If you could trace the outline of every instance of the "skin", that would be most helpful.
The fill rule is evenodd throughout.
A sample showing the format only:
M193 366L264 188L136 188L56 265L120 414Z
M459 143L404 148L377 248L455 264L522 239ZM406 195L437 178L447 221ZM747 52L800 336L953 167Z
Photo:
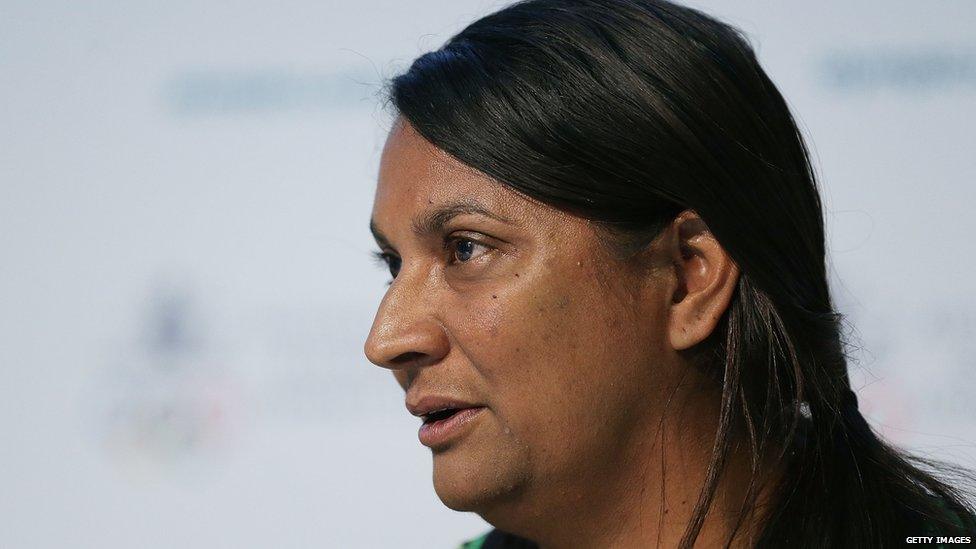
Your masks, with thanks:
M424 140L400 117L389 134L382 156L371 222L379 247L397 271L377 311L364 351L372 363L392 370L409 403L426 394L447 396L486 407L455 441L432 448L434 489L451 509L476 512L494 526L532 539L544 547L676 547L703 485L716 431L720 391L687 357L713 330L731 300L739 270L693 212L683 212L638 257L624 259L610 249L592 223L530 199L463 164ZM730 532L744 494L749 464L735 453L695 546L722 545ZM442 224L422 223L439 211ZM750 521L740 531L745 537L754 525ZM741 535L734 545L748 543Z

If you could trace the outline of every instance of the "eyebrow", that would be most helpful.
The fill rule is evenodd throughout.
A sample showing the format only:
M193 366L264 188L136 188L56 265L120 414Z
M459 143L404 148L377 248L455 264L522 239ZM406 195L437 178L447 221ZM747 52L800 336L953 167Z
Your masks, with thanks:
M420 236L424 236L440 232L451 219L460 215L481 215L508 224L513 224L512 220L491 211L481 204L474 201L460 201L439 206L419 216L412 221L411 226L414 233ZM389 241L376 225L375 220L370 219L370 230L375 240L382 246L393 248Z

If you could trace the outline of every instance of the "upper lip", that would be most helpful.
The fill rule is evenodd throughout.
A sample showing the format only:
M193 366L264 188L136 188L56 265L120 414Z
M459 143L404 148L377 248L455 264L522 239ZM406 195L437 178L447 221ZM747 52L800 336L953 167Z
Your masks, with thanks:
M418 417L424 417L434 412L441 411L447 409L462 409L467 408L480 407L481 405L472 403L459 398L436 395L425 395L414 399L408 398L406 401L406 407L411 414Z

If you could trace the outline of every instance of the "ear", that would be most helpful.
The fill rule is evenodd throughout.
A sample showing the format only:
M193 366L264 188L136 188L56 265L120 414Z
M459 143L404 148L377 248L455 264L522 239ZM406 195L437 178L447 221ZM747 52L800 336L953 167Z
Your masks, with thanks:
M688 349L704 340L712 333L723 313L727 310L739 278L739 268L711 233L701 218L691 210L680 213L673 221L667 232L666 250L670 255L677 281L671 301L668 328L671 345L676 350Z

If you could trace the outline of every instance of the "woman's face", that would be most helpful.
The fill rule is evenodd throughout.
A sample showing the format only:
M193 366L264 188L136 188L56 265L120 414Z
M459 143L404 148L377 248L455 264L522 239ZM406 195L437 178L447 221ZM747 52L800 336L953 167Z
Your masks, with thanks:
M378 309L364 350L371 362L390 369L405 392L406 406L419 415L450 407L421 430L420 441L432 449L434 486L441 500L451 508L478 512L487 517L517 509L527 513L555 494L570 505L584 496L574 488L615 478L623 459L641 449L661 415L662 403L679 376L680 364L664 333L674 279L614 258L588 222L526 198L436 149L399 118L383 150L371 222L375 236L395 275Z

